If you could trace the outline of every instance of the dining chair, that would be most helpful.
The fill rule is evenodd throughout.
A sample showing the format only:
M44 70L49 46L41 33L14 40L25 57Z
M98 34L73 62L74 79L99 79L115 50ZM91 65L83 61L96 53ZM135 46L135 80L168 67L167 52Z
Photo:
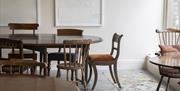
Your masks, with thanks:
M180 46L180 31L170 28L169 28L165 30L160 30L156 29L156 32L158 36L159 40L159 46L160 50L159 53L155 53L158 55L163 55L164 53L173 52L179 52L180 48L179 44Z
M86 61L89 51L89 46L91 42L91 40L64 40L63 43L64 45L62 49L64 56L63 54L64 58L62 63L61 61L61 63L57 65L58 70L57 73L57 77L60 77L60 69L67 70L67 74L66 79L69 80L69 76L68 74L70 69L71 71L76 71L76 75L75 73L74 76L73 80L77 81L81 81L82 82L84 86L84 90L86 91L87 89L85 77L85 65ZM82 80L78 80L78 70L82 71L81 72ZM68 55L70 54L74 54L74 56ZM71 80L72 82L72 79Z
M47 74L47 64L44 63L31 60L32 61L17 60L13 59L12 61L12 59L8 61L0 61L0 64L2 68L0 69L2 69L0 73L1 76L32 76L41 77L45 77ZM41 69L43 73L41 73L37 72L37 68L39 68L39 70ZM7 72L3 72L3 70L8 70L8 75ZM23 71L21 70L24 69ZM4 67L5 66L7 67Z
M53 52L48 54L48 75L50 75L51 61L57 61L57 64L59 64L61 60L62 61L64 58L64 54L65 53L61 52L61 48L60 47L58 52ZM82 36L83 30L77 29L57 29L57 35L60 36ZM74 54L71 54L72 57Z
M36 29L37 31L39 24L35 23L9 23L8 25L10 29L11 31L12 29L12 36L21 36L17 34L15 34L15 31L18 31L16 30L21 31L33 31L33 32L32 36L31 34L29 35L26 34L25 36L27 37L28 36L32 37L36 37L35 32ZM35 60L37 60L37 55L34 50L33 48L29 48L33 50L27 50L29 49L23 50L24 56L24 58L31 58ZM11 53L9 53L9 57L12 58L16 58L20 57L20 56L16 50L15 50L13 54Z
M20 61L24 60L23 49L23 44L21 40L8 39L4 38L0 38L0 47L1 51L0 52L3 53L4 53L4 56L6 52L3 52L7 49L13 50L12 51L12 55L14 53L13 49L17 49L20 55L19 58L11 58L7 57L9 58L5 57L2 57L2 54L1 57L0 62L5 62L3 61L7 62L11 60ZM7 72L8 74L9 70L9 66L4 65L1 67L3 67L2 71L5 72ZM25 60L28 61L30 60ZM22 71L24 70L23 68Z
M166 56L166 54L173 52L180 52L180 31L172 28L168 28L165 30L159 31L161 30L156 29L156 34L157 32L159 39L159 43L160 51L158 54L157 52L158 56ZM158 86L156 91L158 91L162 82L163 78L166 77L168 78L166 86L166 91L168 90L169 84L171 78L180 78L180 72L179 68L173 67L166 67L159 65L159 72L161 76Z
M109 66L109 70L112 78L115 84L116 82L119 88L121 88L121 87L118 76L117 69L117 62L119 57L120 51L120 43L121 39L123 36L122 34L120 35L116 33L114 33L113 36L112 41L112 45L111 52L108 54L90 54L88 58L88 60L90 68L90 72L88 82L90 81L92 74L92 67L94 71L94 77L95 75L94 82L92 88L93 90L95 87L97 82L98 76L98 74L96 66ZM112 65L113 67L114 73L112 70Z
M24 31L24 30L29 31L33 31L33 35L35 35L35 30L37 30L39 25L40 24L34 23L9 23L8 25L9 27L12 31L12 35L16 34L15 33L15 30Z
M1 51L0 49L2 55L2 53L7 53L2 51L4 50L2 49L11 49L12 50L12 54L14 54L15 53L13 49L17 49L20 51L18 51L20 55L19 58L13 58L14 59L23 59L24 58L23 51L23 42L21 40L17 40L6 38L0 38L0 47ZM11 59L12 59L12 58L2 57L2 56L1 54L1 59L8 59L6 60Z
M20 40L11 39L7 38L0 38L0 45L1 53L7 53L2 51L7 51L7 49L8 49L12 50L12 54L14 53L13 49L17 49L20 55L19 58L11 58L1 57L0 62L0 74L4 74L5 73L9 74L20 73L22 74L23 73L26 71L26 73L29 69L32 71L30 71L32 75L34 75L36 70L35 69L38 65L38 67L43 69L44 71L43 75L45 76L47 72L46 71L47 65L45 63L41 63L36 61L32 59L24 59L23 50L23 42Z

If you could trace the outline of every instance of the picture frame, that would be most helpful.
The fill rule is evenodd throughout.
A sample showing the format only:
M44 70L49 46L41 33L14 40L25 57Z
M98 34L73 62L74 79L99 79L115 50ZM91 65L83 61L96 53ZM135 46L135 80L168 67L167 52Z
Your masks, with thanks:
M15 23L13 22L20 23L38 23L39 21L39 6L40 0L0 0L0 26L8 26L8 23Z
M102 26L103 24L103 0L55 0L55 26Z

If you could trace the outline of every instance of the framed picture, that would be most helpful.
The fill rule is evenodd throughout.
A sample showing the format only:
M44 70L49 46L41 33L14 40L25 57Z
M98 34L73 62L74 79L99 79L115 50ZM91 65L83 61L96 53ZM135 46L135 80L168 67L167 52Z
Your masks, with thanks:
M102 0L55 0L55 26L102 26L103 21L102 12L103 4Z
M38 21L38 11L39 7L38 9L39 0L0 0L0 26L8 26L8 23L15 23L13 22L20 23L37 23Z

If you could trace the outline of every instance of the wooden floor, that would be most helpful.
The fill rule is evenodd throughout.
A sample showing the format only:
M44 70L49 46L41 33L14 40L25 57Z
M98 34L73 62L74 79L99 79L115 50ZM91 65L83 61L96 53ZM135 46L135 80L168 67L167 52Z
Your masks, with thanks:
M113 82L110 75L108 70L98 70L98 80L96 86L94 90L91 90L92 85L94 80L92 79L90 83L88 85L88 91L155 91L158 84L158 80L148 73L147 71L143 70L119 70L118 72L119 78L122 88L117 88L119 87L115 84ZM163 84L160 89L160 91L165 91L165 84ZM62 77L59 79L65 79L65 71L63 72L62 70ZM51 76L55 76L56 75L56 71L51 71ZM82 86L80 83L79 87L81 90L82 91L83 91ZM167 91L176 91L170 89ZM93 76L92 77L93 79Z

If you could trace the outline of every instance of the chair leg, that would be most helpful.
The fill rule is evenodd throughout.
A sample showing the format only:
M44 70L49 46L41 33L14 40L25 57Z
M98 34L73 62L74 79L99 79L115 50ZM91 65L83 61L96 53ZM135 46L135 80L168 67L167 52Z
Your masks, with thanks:
M74 70L71 70L71 81L75 80L74 79Z
M43 60L43 54L44 53L40 52L40 62L44 61ZM40 76L42 72L42 68L40 68Z
M75 70L75 80L79 79L78 78L78 70Z
M90 68L89 73L89 77L87 83L89 83L91 79L92 75L92 67L90 63L89 66L89 70Z
M168 91L169 84L170 80L170 77L168 77L168 79L166 87L166 91Z
M116 81L113 74L112 67L113 66L109 65L109 68L112 79L115 84L116 82Z
M39 55L40 53L40 62L44 61L43 60L43 55L40 51Z
M85 73L84 69L81 69L82 79L82 80L84 87L84 91L87 91L86 79L85 78Z
M121 88L121 87L118 77L117 68L117 64L114 64L114 72L115 78L119 88Z
M60 77L60 69L58 68L56 77L58 77L56 78Z
M94 64L92 64L93 70L94 70L94 74L95 78L94 76L94 82L92 88L92 90L95 88L97 81L98 76L97 71L96 65Z
M67 70L67 73L66 80L69 81L69 70Z
M59 78L61 76L61 72L59 68ZM57 64L60 64L60 60L57 60Z
M45 67L44 70L43 75L46 76L47 76L47 69Z
M161 85L163 78L163 77L162 75L157 88L156 91L159 91L159 89Z
M48 76L50 76L50 67L51 63L49 59L48 61Z

